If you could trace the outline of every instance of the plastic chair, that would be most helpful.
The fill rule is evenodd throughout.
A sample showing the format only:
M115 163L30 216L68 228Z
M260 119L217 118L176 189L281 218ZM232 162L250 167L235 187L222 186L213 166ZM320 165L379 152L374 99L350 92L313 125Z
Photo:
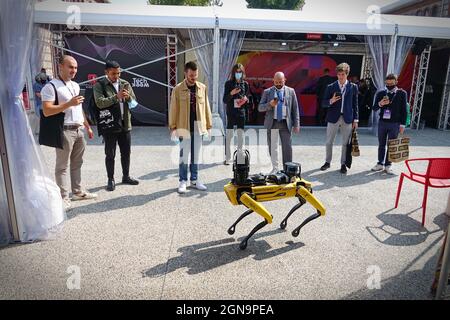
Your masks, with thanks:
M423 212L422 219L422 226L424 226L428 191L428 187L439 188L450 188L450 158L421 158L419 159L414 159L404 160L409 172L407 173L402 172L400 178L398 186L395 207L397 209L404 177L405 177L413 181L424 185L424 193L422 205ZM414 172L409 165L410 162L425 162L429 162L425 173Z

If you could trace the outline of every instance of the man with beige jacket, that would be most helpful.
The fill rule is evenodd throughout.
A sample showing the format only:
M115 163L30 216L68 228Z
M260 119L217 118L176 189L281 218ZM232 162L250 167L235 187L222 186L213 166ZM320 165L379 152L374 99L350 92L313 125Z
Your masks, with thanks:
M195 62L188 62L185 66L185 79L174 88L172 93L169 114L169 127L172 140L179 139L180 143L179 185L178 190L180 194L186 193L188 174L189 155L191 156L190 169L190 182L192 187L202 191L207 190L207 187L198 180L198 173L199 157L201 153L202 141L203 136L210 136L210 131L212 127L212 118L208 98L207 89L205 85L197 81L198 75L198 69Z

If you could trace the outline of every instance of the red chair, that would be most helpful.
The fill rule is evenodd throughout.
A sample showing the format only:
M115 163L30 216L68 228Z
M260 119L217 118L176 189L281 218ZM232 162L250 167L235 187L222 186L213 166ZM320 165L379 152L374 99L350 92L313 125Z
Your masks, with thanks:
M439 188L450 188L450 158L422 158L420 159L413 159L405 160L405 163L408 169L409 173L401 173L396 196L395 208L397 208L402 187L404 177L424 185L424 193L422 205L423 210L422 223L423 227L425 222L426 202L427 204L428 187ZM412 162L429 162L425 173L420 173L411 170L409 163Z

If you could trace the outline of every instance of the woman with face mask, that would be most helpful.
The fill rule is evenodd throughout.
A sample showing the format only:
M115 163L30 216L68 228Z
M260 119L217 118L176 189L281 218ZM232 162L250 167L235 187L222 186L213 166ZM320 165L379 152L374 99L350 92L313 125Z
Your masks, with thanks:
M226 158L224 162L225 165L229 165L232 160L231 143L234 136L234 128L237 127L238 145L238 150L242 150L244 139L244 129L246 118L246 109L248 105L249 98L249 84L245 80L245 70L243 65L237 62L232 69L230 79L225 84L223 101L226 105L227 122L226 141L226 147L225 152Z

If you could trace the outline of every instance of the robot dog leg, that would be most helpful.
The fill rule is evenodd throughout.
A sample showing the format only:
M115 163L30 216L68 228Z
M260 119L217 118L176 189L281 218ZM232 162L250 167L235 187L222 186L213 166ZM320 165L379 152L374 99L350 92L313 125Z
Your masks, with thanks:
M298 236L301 229L304 226L308 223L312 221L325 214L326 209L324 207L320 201L312 195L312 189L308 190L308 189L302 186L297 190L297 193L299 197L299 199L303 199L306 203L307 200L313 207L317 209L317 212L306 219L296 228L292 231L292 236L297 237Z
M306 202L306 200L301 197L298 197L300 203L296 205L289 211L288 215L284 218L280 224L280 228L283 229L285 229L287 225L287 221L292 214L297 210L301 208Z
M300 174L301 172L300 164L296 163L286 163L283 171L280 171L274 175L261 175L263 174L249 176L250 153L244 149L239 158L243 161L238 161L237 153L235 152L233 168L234 177L231 182L223 187L229 201L234 205L243 205L249 209L242 214L228 230L230 235L235 233L236 225L247 216L254 212L260 215L264 220L254 227L252 231L240 242L240 249L242 250L246 248L249 239L258 231L268 224L272 223L273 217L261 203L264 202L284 199L292 197L298 197L299 203L292 208L280 224L280 228L285 229L287 225L287 221L294 212L299 209L308 201L317 211L317 213L309 217L291 233L294 237L298 236L301 228L311 221L325 214L325 209L321 202L312 195L312 190L311 183L301 178Z
M253 212L255 212L263 217L264 221L255 226L253 230L242 240L239 247L243 251L247 246L248 240L258 231L268 224L272 223L273 216L266 210L266 208L253 199L248 193L243 193L239 200L243 204Z
M229 235L233 235L235 232L235 228L238 223L247 216L254 212L253 210L249 209L240 216L227 231Z

